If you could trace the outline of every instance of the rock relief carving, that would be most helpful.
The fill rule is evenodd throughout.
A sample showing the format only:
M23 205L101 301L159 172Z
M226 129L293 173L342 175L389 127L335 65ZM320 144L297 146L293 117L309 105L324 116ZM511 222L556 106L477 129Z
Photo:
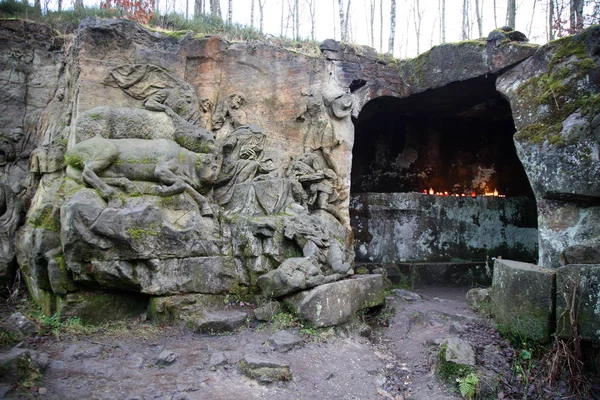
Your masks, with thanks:
M105 84L116 86L133 98L142 101L143 108L118 107L102 106L93 108L82 113L77 120L77 141L83 141L98 136L114 139L125 138L150 139L171 139L186 149L199 153L213 153L217 151L217 145L211 134L200 126L200 104L193 88L186 82L172 76L160 67L149 65L126 64L113 69L106 80Z
M352 273L350 266L352 255L343 244L349 239L339 208L341 182L332 152L340 144L333 123L335 98L326 106L322 98L305 113L310 126L308 136L290 163L275 162L266 152L268 137L261 127L247 123L246 98L239 92L232 94L221 110L206 98L199 101L193 88L160 68L149 65L123 65L110 72L110 84L139 101L139 108L102 106L82 112L75 122L75 136L65 156L66 174L42 188L52 205L40 203L30 214L28 220L52 219L55 231L42 228L48 245L36 248L35 242L41 231L35 224L22 236L31 243L30 270L40 277L40 287L63 295L91 282L102 287L137 291L154 295L180 293L225 293L234 285L256 286L258 274L283 276L297 267L305 271L307 283L287 282L282 290L265 289L268 296L290 293L342 278ZM202 125L218 131L218 142ZM67 269L59 267L62 258Z
M203 185L213 183L219 170L215 155L194 153L181 147L175 142L165 139L148 140L138 139L108 139L97 137L79 143L67 152L65 158L69 167L68 174L75 179L80 178L74 171L81 171L81 180L90 186L100 191L104 199L110 202L116 200L116 192L110 185L122 187L127 193L134 193L138 191L132 180L159 182L163 187L152 187L148 194L167 196L187 192L198 204L202 215L214 215L205 197L200 194Z

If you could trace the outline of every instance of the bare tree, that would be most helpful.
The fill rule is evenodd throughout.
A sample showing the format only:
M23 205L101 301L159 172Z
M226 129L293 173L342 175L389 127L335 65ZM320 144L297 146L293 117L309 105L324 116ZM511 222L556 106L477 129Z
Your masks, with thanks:
M296 33L295 38L298 42L300 39L300 31L299 26L300 28L299 19L300 15L299 8L299 0L295 0L295 6L294 4L295 10L295 31Z
M482 15L482 10L481 10L483 7L480 8L479 0L474 0L475 4L475 10L477 23L479 36L477 37L483 37ZM535 0L534 3L535 5Z
M185 14L185 18L186 20L189 19L189 0L185 0L185 7L186 5Z
M214 16L222 17L220 5L220 1L218 0L210 0L210 2L211 14Z
M570 0L569 15L570 15L569 19L570 25L570 33L575 33L580 32L583 28L583 6L584 0Z
M391 4L390 25L390 34L388 44L388 52L389 54L393 54L394 46L395 35L396 23L396 0L391 0Z
M379 46L381 54L383 51L383 0L380 0L380 46Z
M527 36L527 37L531 37L531 33L533 24L535 17L536 3L538 3L534 1L533 3L533 7L530 22L528 27Z
M348 28L350 16L350 8L351 0L347 0L346 6L344 4L344 0L338 0L338 6L339 10L340 22L341 42L348 42Z
M227 24L231 26L232 24L232 0L229 0L228 3L228 13Z
M554 14L553 16L554 10L554 1L552 0L548 0L548 28L547 26L548 32L548 41L554 40Z
M468 30L469 32L469 0L463 0L462 15L462 23L461 36L461 40L467 40L469 37Z
M261 34L263 31L264 13L264 6L267 0L258 0L259 7L260 21L260 25L259 25Z
M446 27L445 8L446 10L445 4L446 4L445 0L440 0L439 9L440 7L440 42L445 44L446 40Z
M255 4L255 0L251 0L251 16L250 27L253 28L254 26L254 18ZM282 19L283 21L283 16Z
M424 12L420 7L420 0L414 0L412 7L413 17L413 21L416 37L416 46L417 54L420 54L420 49L421 29Z
M370 43L371 47L375 47L374 36L374 24L375 12L376 0L370 0Z
M507 25L512 28L516 28L516 0L507 0L507 18L506 16Z
M308 5L311 24L311 40L315 41L315 33L316 13L316 0L305 0L306 4Z
M494 24L494 28L498 28L497 17L497 7L496 0L493 0L493 6Z
M205 6L204 0L194 0L194 18L198 18L201 16L200 15L204 14Z

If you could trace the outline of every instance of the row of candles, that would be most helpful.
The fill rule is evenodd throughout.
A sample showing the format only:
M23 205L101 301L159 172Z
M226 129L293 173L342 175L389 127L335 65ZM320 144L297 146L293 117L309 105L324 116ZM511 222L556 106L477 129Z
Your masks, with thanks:
M436 192L431 188L428 190L423 190L423 194L429 195L446 196L461 197L465 197L469 196L473 198L477 197L478 196L476 192L471 190L470 195L464 194L466 193L458 194L451 194L447 191L443 192ZM493 192L485 192L482 196L489 197L505 197L505 195L500 195L496 188Z

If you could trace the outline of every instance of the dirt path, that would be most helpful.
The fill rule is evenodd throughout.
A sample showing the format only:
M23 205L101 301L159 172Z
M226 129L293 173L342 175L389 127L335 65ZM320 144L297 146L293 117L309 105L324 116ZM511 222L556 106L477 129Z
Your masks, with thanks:
M49 353L51 361L45 372L42 391L30 392L27 396L48 399L127 399L136 400L161 399L349 399L448 399L457 397L434 377L433 364L439 343L450 335L452 329L461 330L464 322L476 318L464 302L464 291L439 290L422 292L422 300L406 301L397 294L388 298L388 307L395 309L395 315L377 319L379 326L373 329L355 324L353 328L339 328L310 335L293 328L287 330L303 338L302 342L288 351L276 350L266 342L274 332L271 323L247 328L233 335L204 336L168 328L150 339L127 337L122 339L104 337L98 334L76 340L67 338L37 343L37 350ZM261 384L239 372L238 361L247 354L257 354L289 364L292 375L292 381ZM172 354L173 363L158 366L157 361L161 355Z

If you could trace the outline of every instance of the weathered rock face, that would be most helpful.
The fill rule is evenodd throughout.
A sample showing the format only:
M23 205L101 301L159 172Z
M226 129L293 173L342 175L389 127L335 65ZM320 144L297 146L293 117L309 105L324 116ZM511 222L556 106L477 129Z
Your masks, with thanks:
M18 20L0 23L0 59L6 96L0 99L1 139L0 225L0 279L9 278L16 254L30 290L46 312L91 312L95 304L112 304L120 299L115 293L125 292L137 299L123 314L131 314L139 305L191 295L215 296L261 292L268 296L292 296L305 290L320 294L319 288L353 275L353 241L348 215L354 129L353 121L369 100L383 96L403 97L419 95L407 112L423 113L416 100L434 101L439 111L483 119L499 100L488 101L490 84L500 73L496 86L510 100L517 130L518 147L538 202L542 266L557 266L560 253L571 262L587 263L597 259L598 233L596 179L598 170L597 105L597 28L536 50L515 33L495 31L486 40L439 46L415 59L400 63L378 58L371 49L324 42L321 56L310 56L265 44L229 43L215 36L202 39L164 37L127 20L83 20L76 35L65 44L48 29ZM506 243L532 227L519 225L515 235L505 226ZM451 108L444 94L457 93L461 109ZM401 167L411 162L409 151L397 161ZM475 86L482 82L486 83L483 98ZM519 242L530 250L531 235ZM356 120L367 126L369 119Z
M351 276L353 256L348 218L349 181L353 128L350 118L353 105L352 97L328 72L328 62L324 58L303 56L272 46L228 43L217 37L174 40L149 31L130 21L84 20L69 49L65 64L78 67L58 75L48 85L62 96L45 98L45 120L36 114L31 116L33 122L43 121L47 126L44 130L29 129L40 138L33 142L31 189L36 191L24 225L18 235L19 261L32 294L48 314L81 315L92 323L95 304L100 315L115 301L129 302L133 305L114 315L126 316L150 300L152 315L163 321L165 304L179 309L168 312L199 330L219 330L220 316L210 319L211 307L189 313L185 302L175 301L179 296L209 296L263 292L267 296L278 297ZM280 281L276 292L257 283L288 274L288 266L296 260L312 278L306 282ZM10 244L23 209L7 203L5 215L15 216ZM3 185L3 197L14 199L4 189L18 193L20 180L9 176L12 187ZM25 93L26 74L14 88ZM18 156L6 150L7 160L13 162ZM247 314L241 313L233 325L244 322ZM12 121L27 119L21 114L7 117ZM15 145L22 139L6 135ZM10 249L7 263L13 260L15 251ZM58 63L49 55L50 67ZM129 293L122 298L111 293Z
M496 88L510 100L516 128L515 142L519 156L526 170L538 203L540 239L540 266L557 267L561 265L561 253L569 251L572 246L595 248L600 234L598 220L600 197L600 184L597 178L600 171L599 150L599 110L600 68L598 64L600 28L592 27L578 35L557 40L542 47L530 58L499 76ZM575 261L586 263L595 262L591 259L586 261Z
M0 93L0 140L0 286L4 287L12 281L16 265L14 239L15 233L22 223L26 211L28 159L32 151L41 144L46 132L54 130L61 119L52 119L66 111L68 106L64 100L64 76L69 72L65 71L62 52L63 39L48 27L23 21L4 21L0 30ZM48 164L40 166L55 171L57 166Z

